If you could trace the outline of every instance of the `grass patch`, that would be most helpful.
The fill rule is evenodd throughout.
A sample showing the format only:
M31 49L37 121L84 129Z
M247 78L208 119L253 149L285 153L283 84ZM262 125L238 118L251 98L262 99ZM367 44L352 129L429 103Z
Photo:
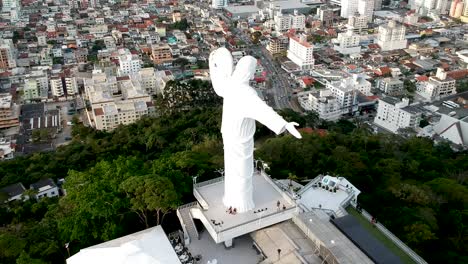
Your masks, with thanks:
M403 263L410 264L415 264L415 262L402 250L394 243L375 227L357 211L350 205L346 210L349 214L354 216L366 230L368 230L371 234L373 236L378 240L392 252L400 258Z

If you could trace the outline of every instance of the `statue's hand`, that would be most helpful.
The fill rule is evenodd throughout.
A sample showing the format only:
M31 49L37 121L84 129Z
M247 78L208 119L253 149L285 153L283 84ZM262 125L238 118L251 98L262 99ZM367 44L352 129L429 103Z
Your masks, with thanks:
M299 139L303 138L302 137L298 130L294 127L297 126L299 126L299 124L295 122L290 122L285 125L286 130L290 133L290 134Z

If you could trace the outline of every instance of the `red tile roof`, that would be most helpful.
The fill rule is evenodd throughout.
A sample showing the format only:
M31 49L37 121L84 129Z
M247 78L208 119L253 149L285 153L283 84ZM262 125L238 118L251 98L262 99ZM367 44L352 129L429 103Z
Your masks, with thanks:
M422 76L418 76L416 79L416 80L421 82L425 82L429 80L429 77L424 75L420 75Z
M104 114L104 112L102 108L98 108L94 109L94 112L95 116L105 115Z

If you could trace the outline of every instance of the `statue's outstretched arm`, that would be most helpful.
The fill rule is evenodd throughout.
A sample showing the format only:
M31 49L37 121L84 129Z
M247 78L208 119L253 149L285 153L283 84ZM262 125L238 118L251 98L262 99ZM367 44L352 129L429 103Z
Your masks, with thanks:
M285 120L262 100L256 95L250 95L246 108L247 116L256 120L266 126L271 130L277 134L279 134L287 130L294 136L297 138L302 138L300 134L295 127L299 125L293 121L289 123Z

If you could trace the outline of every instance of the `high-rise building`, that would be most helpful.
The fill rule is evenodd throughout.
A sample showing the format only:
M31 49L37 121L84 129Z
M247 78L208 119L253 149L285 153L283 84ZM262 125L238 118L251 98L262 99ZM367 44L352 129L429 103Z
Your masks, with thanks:
M341 17L348 18L353 15L358 11L358 0L341 0Z
M287 57L292 61L299 66L301 70L308 70L312 69L314 65L313 48L312 44L307 42L307 38L305 34L301 34L299 37L293 36L295 37L290 37L289 46L287 53Z
M345 18L350 18L348 17L355 15L357 11L361 16L366 16L369 22L372 21L373 14L374 8L375 5L374 0L342 0L341 5L341 16Z
M377 43L380 47L382 51L387 51L406 48L407 44L407 41L405 37L406 29L404 25L400 24L393 20L390 20L387 25L383 25L379 26L378 32Z
M331 6L321 5L317 10L317 14L319 18L319 19L322 23L323 27L327 28L333 25L334 16L335 16L333 8L329 7Z
M16 66L16 51L13 43L11 39L0 39L0 69L6 70L8 69L15 68Z
M118 56L119 62L119 74L121 75L125 75L137 73L141 68L142 63L138 55L137 54L133 54L127 49L119 49L119 58Z
M415 0L410 2L410 5L411 9L416 10L417 13L421 15L427 15L430 13L443 14L447 14L448 4L448 0Z
M212 4L211 7L215 9L221 9L228 6L228 0L212 0Z
M358 0L358 11L361 16L366 16L368 20L368 22L372 22L374 9L374 0Z
M356 112L358 109L358 104L357 100L358 90L354 86L350 85L348 81L343 80L341 81L329 82L326 87L331 91L333 95L337 100L340 106L341 114L350 114Z
M381 10L382 8L382 0L374 0L374 10Z
M464 4L462 0L454 0L451 5L449 14L451 17L458 18L461 16L462 16L463 12Z
M342 33L338 33L338 37L337 38L333 40L334 45L334 49L340 53L346 55L360 53L361 49L360 44L360 37L351 30L353 29L350 29L346 32Z

